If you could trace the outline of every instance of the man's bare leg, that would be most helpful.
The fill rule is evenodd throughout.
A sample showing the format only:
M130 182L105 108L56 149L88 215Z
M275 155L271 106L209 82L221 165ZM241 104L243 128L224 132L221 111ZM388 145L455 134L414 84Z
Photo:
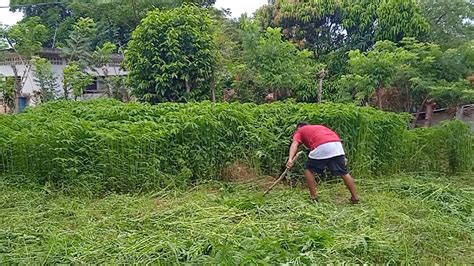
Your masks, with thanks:
M352 197L351 196L351 200L353 203L357 203L359 200L359 199L357 195L356 188L354 180L349 173L342 176L346 186L350 192Z
M305 173L306 181L307 184L310 191L311 199L316 200L317 198L317 191L315 177L313 172L307 169L303 172Z

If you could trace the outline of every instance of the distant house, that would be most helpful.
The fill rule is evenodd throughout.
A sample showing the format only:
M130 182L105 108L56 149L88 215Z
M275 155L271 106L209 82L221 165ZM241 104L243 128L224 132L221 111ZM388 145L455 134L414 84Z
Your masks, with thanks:
M471 131L474 132L474 104L468 104L470 105L465 105L458 109L456 113L451 112L451 110L446 108L435 109L432 116L432 126L440 123L443 121L449 120L455 118L459 119L471 125ZM426 112L422 112L416 122L416 127L423 127L426 117Z
M63 95L63 71L66 66L66 59L62 58L59 50L44 48L39 54L39 56L50 61L52 65L52 70L57 79L58 86L55 93L59 96ZM0 60L0 76L5 77L14 77L15 75L11 66L15 64L18 71L18 76L15 78L21 78L27 69L26 65L23 65L19 55L10 49L6 51L5 55ZM33 72L30 68L26 74L26 78L19 101L21 107L34 105L36 104L35 97L35 93L41 90L34 81ZM105 73L102 75L115 76L128 74L120 66L124 57L118 54L113 54L109 63L98 69L97 73ZM94 78L94 82L87 87L82 98L94 98L103 96L106 90L103 83L94 71L91 71L90 74L98 77ZM0 94L0 113L4 112L5 109L1 102L2 97Z

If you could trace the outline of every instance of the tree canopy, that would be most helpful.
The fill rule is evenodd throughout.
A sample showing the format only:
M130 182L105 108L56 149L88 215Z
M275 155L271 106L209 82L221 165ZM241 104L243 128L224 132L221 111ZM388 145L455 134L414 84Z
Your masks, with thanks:
M129 71L129 83L133 92L139 99L153 103L171 101L185 101L190 98L202 98L209 95L214 69L217 50L211 30L211 16L201 8L190 5L185 5L179 8L164 10L156 10L149 12L134 32L126 55L126 64Z

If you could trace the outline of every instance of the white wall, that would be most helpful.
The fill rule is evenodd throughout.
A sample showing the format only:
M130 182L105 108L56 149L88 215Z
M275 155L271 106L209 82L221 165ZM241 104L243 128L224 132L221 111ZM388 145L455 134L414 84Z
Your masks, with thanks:
M33 72L34 71L30 70L27 75L27 77L24 85L22 91L23 95L32 96L34 91L39 91L40 89L34 81ZM66 65L52 65L52 69L53 73L57 79L58 88L56 90L56 95L63 95L63 71ZM126 75L128 72L123 71L118 67L107 65L108 76L121 75ZM11 65L0 65L0 75L7 77L13 77L14 75ZM27 68L23 65L17 65L18 75L22 76ZM96 73L91 71L87 71L92 75L96 76ZM102 69L97 69L101 75L103 73ZM36 103L30 101L31 106Z

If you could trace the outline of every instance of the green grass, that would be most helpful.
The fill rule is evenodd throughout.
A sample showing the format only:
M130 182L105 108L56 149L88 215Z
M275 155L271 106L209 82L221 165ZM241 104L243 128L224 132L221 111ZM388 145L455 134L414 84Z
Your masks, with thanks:
M263 188L252 184L222 183L201 184L186 191L164 191L146 195L125 195L113 194L99 198L66 195L60 192L52 193L43 188L15 188L0 182L0 264L61 263L149 263L168 264L173 263L210 264L262 264L287 263L298 264L347 262L354 263L401 263L406 262L426 264L468 264L474 262L473 234L474 224L473 213L474 189L472 177L418 177L392 176L381 179L369 179L357 180L363 204L355 206L347 204L348 195L342 183L337 182L325 183L320 186L321 203L315 204L308 201L307 191L301 187L279 186L264 199L262 195Z

